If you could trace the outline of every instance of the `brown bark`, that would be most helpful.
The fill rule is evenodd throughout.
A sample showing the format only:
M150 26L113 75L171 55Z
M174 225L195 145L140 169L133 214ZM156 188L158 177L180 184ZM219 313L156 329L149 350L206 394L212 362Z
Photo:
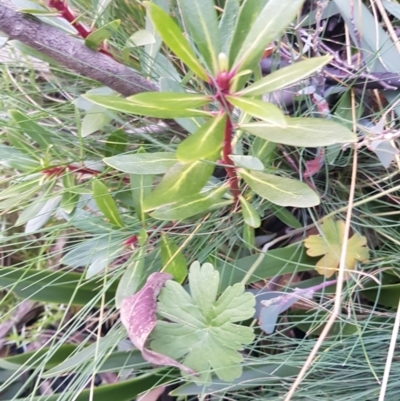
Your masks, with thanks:
M62 65L85 77L98 81L123 95L127 96L146 91L159 91L157 85L138 74L138 73L108 56L90 49L80 40L71 36L64 32L41 21L35 17L18 12L9 0L0 0L0 31L6 34L10 39L17 40L51 58Z

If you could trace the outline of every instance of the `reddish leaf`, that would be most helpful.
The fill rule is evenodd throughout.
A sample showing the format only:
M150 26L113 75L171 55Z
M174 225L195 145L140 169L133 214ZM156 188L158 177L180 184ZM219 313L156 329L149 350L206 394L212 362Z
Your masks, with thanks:
M172 279L172 275L165 273L153 273L148 278L146 283L141 290L131 296L124 298L121 304L120 313L121 320L127 331L130 339L137 349L141 350L143 358L147 361L156 365L161 365L174 366L195 375L193 370L164 355L157 353L146 348L145 345L148 337L156 325L157 321L156 317L157 297L166 281Z

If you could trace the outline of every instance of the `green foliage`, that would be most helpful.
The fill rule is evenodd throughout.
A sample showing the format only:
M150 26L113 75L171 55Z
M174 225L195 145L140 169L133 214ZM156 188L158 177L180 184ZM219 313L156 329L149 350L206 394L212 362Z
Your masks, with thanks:
M159 321L152 335L151 348L159 352L175 358L185 356L183 364L190 367L200 374L200 378L195 381L202 382L209 382L210 367L221 380L230 381L240 376L242 371L240 364L243 358L238 351L244 348L242 344L248 344L253 341L254 335L251 328L233 324L252 317L254 313L255 298L249 293L244 293L244 285L237 284L228 288L217 298L219 283L219 274L210 263L201 266L196 262L191 265L189 276L190 295L180 286L174 282L167 282L159 297L158 313L169 322Z

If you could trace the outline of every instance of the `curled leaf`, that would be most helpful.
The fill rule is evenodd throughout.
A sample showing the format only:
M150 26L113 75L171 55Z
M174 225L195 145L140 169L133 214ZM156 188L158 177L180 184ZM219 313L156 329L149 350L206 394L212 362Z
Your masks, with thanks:
M172 279L172 275L165 273L153 273L148 278L146 283L141 290L131 296L124 298L121 304L120 313L121 320L127 331L129 337L136 348L140 350L144 359L149 362L158 365L174 366L191 374L196 372L179 363L173 359L159 353L147 349L145 345L148 337L156 325L157 321L156 317L157 301L157 297L166 281Z

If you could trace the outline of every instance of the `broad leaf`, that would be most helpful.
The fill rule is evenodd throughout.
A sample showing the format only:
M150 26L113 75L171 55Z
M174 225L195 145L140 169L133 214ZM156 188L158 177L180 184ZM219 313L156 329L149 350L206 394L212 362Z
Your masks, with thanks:
M170 16L161 8L149 2L145 2L147 7L149 15L157 31L162 39L181 60L198 76L205 81L208 81L208 76L180 29Z
M261 224L261 220L259 215L252 205L242 196L239 196L240 203L241 207L241 210L245 223L249 226L253 228L259 228Z
M173 359L159 353L152 351L146 347L147 338L153 330L157 323L156 315L157 297L161 289L164 285L166 281L172 278L171 274L163 273L152 273L148 278L146 283L141 290L134 295L125 298L121 303L120 312L121 321L125 327L129 337L136 348L140 350L144 359L149 362L156 365L162 365L175 366L193 375L193 370L177 362Z
M197 116L209 116L208 112L195 108L211 102L209 96L184 93L149 92L147 93L142 93L126 98L115 96L91 95L81 95L85 98L98 105L114 110L130 114L148 116L148 117L165 118L190 117Z
M214 3L214 0L178 0L178 3L181 9L185 23L189 31L190 35L208 67L215 74L217 74L219 69L217 57L221 51L219 32L217 16Z
M134 32L127 41L126 46L144 46L151 45L156 43L156 39L152 33L146 30L139 30L135 32Z
M319 204L320 200L317 194L307 185L299 181L287 178L255 171L249 172L245 170L239 170L240 175L253 191L262 197L277 205L284 206L290 206L303 208L315 206Z
M273 126L283 127L287 127L287 121L282 111L278 107L271 103L265 102L260 100L244 98L232 96L226 96L227 100L233 105L251 116L259 118Z
M192 162L201 159L209 159L214 156L215 161L218 157L217 151L222 148L224 133L224 129L226 121L226 113L220 113L203 125L193 134L186 139L178 146L176 154L178 159L182 162Z
M343 240L345 228L345 224L342 220L335 221L332 219L325 219L321 227L322 235L310 235L304 242L308 256L323 256L316 264L316 268L319 274L323 275L327 278L331 277L338 269L340 261L343 244ZM356 266L357 261L362 262L367 262L369 257L369 249L367 245L367 239L355 232L349 239L347 243L347 249L345 265L346 271L354 270Z
M194 195L185 199L185 200L159 207L150 214L153 218L161 220L184 220L203 213L218 205L227 190L227 186L222 186L220 188L203 193Z
M159 297L158 314L169 321L159 321L151 336L152 340L150 345L152 349L175 358L185 357L183 363L200 373L200 382L208 381L211 368L221 380L230 381L241 375L242 371L241 362L244 358L238 351L243 350L243 345L251 343L255 337L252 328L233 324L254 316L255 297L249 293L244 293L244 286L240 284L230 287L217 299L219 283L219 274L212 265L207 263L200 267L199 262L195 262L191 265L189 276L190 295L179 284L171 281L167 282Z
M164 174L178 161L174 153L166 152L154 152L152 153L140 153L120 155L103 159L106 164L120 171L132 174L149 175Z
M115 20L110 22L98 29L90 33L85 39L85 45L95 50L107 39L115 32L117 31L120 25L121 21L119 20Z
M252 134L269 141L287 145L309 147L313 147L326 146L338 143L352 143L357 141L357 136L344 126L329 120L317 118L286 118L287 126L284 128L273 126L265 122L258 122L246 124L241 124L240 128Z
M235 59L233 68L239 72L253 67L260 60L265 48L275 39L279 36L282 32L293 20L304 2L304 0L269 0L257 17L257 18L251 25L247 25L247 29L250 29Z
M6 166L22 171L30 171L38 169L41 167L39 160L34 160L33 158L10 146L0 144L0 165Z
M287 87L309 76L331 61L332 57L330 56L324 56L320 57L310 58L287 67L275 71L242 90L237 94L241 96L250 96L250 97L262 95L271 92Z
M93 105L86 113L82 119L81 128L81 136L85 137L105 127L109 123L111 122L113 118L110 111L104 107Z
M162 272L168 273L172 275L175 281L182 283L185 279L188 271L186 259L182 252L172 239L165 234L161 235L161 259L163 267Z
M199 193L211 176L215 166L211 162L196 161L196 162L185 164L177 163L169 169L155 190L148 195L144 203L144 211L149 211L164 205L181 201L194 195Z
M264 166L262 162L256 157L247 155L230 155L229 158L234 162L236 166L251 170L257 170L262 171L264 170Z
M108 220L113 224L119 227L123 227L124 224L119 213L118 208L114 200L110 194L108 190L107 186L100 181L95 178L92 183L93 197L98 207Z
M128 142L127 134L126 134L124 130L120 129L118 129L110 134L107 139L105 146L104 154L106 157L110 157L123 153L126 149Z
M58 209L61 199L61 195L57 195L45 201L41 205L40 210L38 210L36 216L30 219L26 224L24 232L27 234L31 234L42 228L49 220L54 213Z
M144 175L130 174L130 183L132 196L136 214L139 220L143 222L146 218L146 215L143 210L144 200L151 191L152 187L153 177L152 175Z

